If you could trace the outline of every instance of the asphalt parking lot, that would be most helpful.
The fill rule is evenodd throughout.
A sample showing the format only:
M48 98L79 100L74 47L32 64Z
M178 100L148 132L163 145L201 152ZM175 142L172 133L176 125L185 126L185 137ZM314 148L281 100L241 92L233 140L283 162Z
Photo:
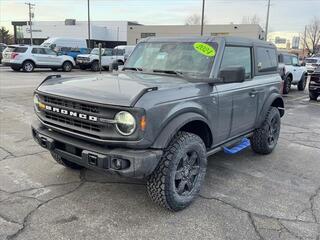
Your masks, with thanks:
M234 156L227 155L220 153L210 158L205 184L202 189L201 195L193 205L185 210L177 213L171 213L153 204L147 195L143 181L120 178L113 175L103 175L87 170L76 171L64 168L53 161L49 153L41 148L33 141L30 130L30 124L34 116L32 95L33 89L49 74L75 75L94 74L89 71L75 70L71 73L55 73L43 70L28 74L22 72L16 73L5 67L0 67L0 209L0 239L38 240L55 239L177 239L231 239L242 240L260 239L271 240L284 239L293 240L297 239L320 240L320 102L310 102L306 91L298 92L295 87L291 93L285 97L286 105L286 113L282 121L281 134L277 149L270 155L260 156L248 149Z

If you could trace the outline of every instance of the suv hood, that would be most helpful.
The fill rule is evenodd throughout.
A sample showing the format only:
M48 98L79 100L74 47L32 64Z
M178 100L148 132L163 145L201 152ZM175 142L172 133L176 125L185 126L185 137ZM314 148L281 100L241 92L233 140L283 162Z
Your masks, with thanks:
M92 76L60 78L53 78L43 82L38 88L37 90L41 92L64 97L86 101L105 104L123 106L133 106L139 97L146 91L177 88L186 85L191 85L193 84L181 78L164 75L157 75L140 73L128 72L129 73L109 74L98 75Z

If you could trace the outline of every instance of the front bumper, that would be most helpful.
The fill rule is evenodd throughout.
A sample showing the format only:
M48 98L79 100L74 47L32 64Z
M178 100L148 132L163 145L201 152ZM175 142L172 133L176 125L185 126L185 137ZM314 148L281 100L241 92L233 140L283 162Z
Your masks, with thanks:
M156 150L150 149L142 150L138 150L122 148L109 148L105 146L92 143L56 132L43 126L39 121L32 122L32 134L35 140L40 146L56 153L65 159L69 161L93 170L108 173L115 173L126 177L143 178L151 174L156 167L162 155L162 150Z

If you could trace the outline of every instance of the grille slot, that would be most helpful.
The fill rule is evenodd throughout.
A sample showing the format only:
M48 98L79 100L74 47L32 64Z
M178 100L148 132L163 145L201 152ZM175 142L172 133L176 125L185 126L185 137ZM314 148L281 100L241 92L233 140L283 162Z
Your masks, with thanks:
M85 122L80 120L73 119L68 117L58 115L53 113L47 112L45 112L45 117L48 119L56 121L62 123L85 129L88 130L97 132L101 132L103 128L103 126Z
M84 111L92 113L96 113L96 114L100 113L100 111L99 107L93 106L94 105L85 104L77 102L61 99L49 96L43 96L45 103L52 104L64 107L68 107L77 110Z

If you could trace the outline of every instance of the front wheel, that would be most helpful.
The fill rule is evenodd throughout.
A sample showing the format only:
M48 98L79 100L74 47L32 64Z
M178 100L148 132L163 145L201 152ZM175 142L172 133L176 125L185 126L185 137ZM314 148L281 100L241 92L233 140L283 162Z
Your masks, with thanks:
M178 132L169 145L164 151L163 155L158 165L152 174L147 178L147 191L152 200L161 206L173 211L178 211L183 209L190 205L198 195L201 186L204 180L207 165L206 148L201 138L194 134L186 132Z
M268 112L265 120L260 128L256 129L250 139L251 145L252 148L254 152L261 154L268 154L272 152L276 146L279 137L280 131L281 120L279 110L275 107L271 107Z
M91 70L95 72L99 71L100 69L99 62L98 61L94 61L91 66Z
M300 91L304 91L305 88L307 83L307 75L303 75L301 79L298 83L298 90Z
M319 95L313 92L309 91L309 96L310 100L316 101L318 96Z
M292 77L288 76L284 79L283 90L283 94L288 94L290 92L292 79L290 78Z
M27 72L31 72L34 71L35 66L33 62L29 61L25 61L22 66L23 71Z
M70 72L72 70L73 66L71 62L67 61L63 63L62 67L63 71L68 72Z

